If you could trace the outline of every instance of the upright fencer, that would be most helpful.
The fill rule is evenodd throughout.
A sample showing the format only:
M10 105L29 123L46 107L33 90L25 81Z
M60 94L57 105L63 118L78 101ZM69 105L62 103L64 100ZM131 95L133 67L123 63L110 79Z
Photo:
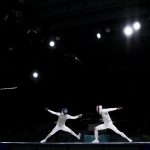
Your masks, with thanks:
M55 112L47 108L45 108L46 110L52 114L56 115L57 117L58 115L58 119L56 125L53 129L44 139L39 142L44 143L47 141L48 137L49 138L53 135L60 130L62 130L66 132L68 132L74 136L78 139L80 139L81 135L81 133L78 134L78 135L74 132L68 127L65 125L65 124L68 118L69 119L77 119L83 116L81 115L83 114L81 114L74 116L69 115L68 112L67 108L62 108L61 112Z
M102 105L98 105L100 106L96 106L96 110L101 116L104 123L97 126L96 126L94 131L95 139L91 142L94 143L99 143L98 135L98 131L101 130L110 129L114 131L116 133L120 135L124 138L130 142L133 142L131 141L133 140L128 137L122 132L117 129L113 123L110 117L109 112L122 109L122 107L116 108L111 108L103 109Z

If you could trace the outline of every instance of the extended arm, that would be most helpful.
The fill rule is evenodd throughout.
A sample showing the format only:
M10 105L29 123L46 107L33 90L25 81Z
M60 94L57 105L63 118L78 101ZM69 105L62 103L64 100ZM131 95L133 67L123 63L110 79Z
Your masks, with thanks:
M55 112L47 108L45 108L46 110L52 114L59 116L57 115L61 114L59 112Z
M108 112L118 110L122 109L122 107L117 107L119 108L109 108L101 110L105 113L106 112Z
M75 116L67 115L68 120L69 119L77 119L83 116L81 115L83 114L80 114Z

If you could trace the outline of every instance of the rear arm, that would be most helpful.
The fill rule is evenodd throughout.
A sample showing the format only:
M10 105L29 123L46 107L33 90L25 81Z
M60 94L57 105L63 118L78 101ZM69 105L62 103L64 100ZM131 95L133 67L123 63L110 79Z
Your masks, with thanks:
M52 114L59 116L60 113L59 112L55 112L47 108L45 108L46 110Z

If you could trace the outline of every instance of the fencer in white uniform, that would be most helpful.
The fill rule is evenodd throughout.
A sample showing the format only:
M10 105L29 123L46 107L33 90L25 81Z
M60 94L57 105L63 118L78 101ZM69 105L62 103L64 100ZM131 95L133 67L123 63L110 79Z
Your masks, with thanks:
M69 132L70 133L78 139L80 139L81 135L81 133L78 134L78 135L75 133L69 128L65 125L65 124L68 118L69 119L77 119L83 116L81 115L83 114L75 115L77 116L72 116L68 114L67 115L68 111L67 108L62 108L62 111L60 112L55 112L46 108L46 110L52 114L57 115L58 117L58 119L55 127L54 128L44 139L39 142L44 143L47 141L48 137L49 138L57 132L57 131L62 130L66 132Z
M128 140L130 142L131 142L133 141L129 138L122 132L117 129L113 123L110 117L109 112L117 110L122 109L122 107L116 108L111 108L103 109L102 105L98 105L100 106L96 106L96 110L102 117L102 119L104 123L97 126L96 126L94 131L95 139L91 142L94 143L99 143L98 135L98 131L101 130L110 129L112 130L123 137L124 138Z

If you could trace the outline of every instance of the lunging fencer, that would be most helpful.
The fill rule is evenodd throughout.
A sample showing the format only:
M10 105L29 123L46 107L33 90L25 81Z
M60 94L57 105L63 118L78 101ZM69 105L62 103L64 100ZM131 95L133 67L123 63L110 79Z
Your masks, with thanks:
M57 115L58 117L58 119L56 125L52 131L42 140L39 142L44 143L47 141L48 137L49 138L53 135L60 130L62 130L66 132L68 132L74 136L78 139L80 139L81 135L81 133L78 134L78 135L65 125L65 124L68 118L69 119L77 119L83 116L81 115L83 114L81 114L74 116L69 115L68 112L67 108L62 108L61 112L55 112L46 108L46 110L52 114Z
M133 141L129 138L122 132L117 129L113 123L110 117L109 112L117 110L122 109L122 107L116 108L111 108L103 109L102 105L98 105L100 106L96 106L96 110L101 116L104 123L97 126L96 126L94 131L95 139L91 142L94 143L99 143L98 135L98 131L101 130L110 129L114 131L116 133L120 135L124 138L130 142L131 142Z

